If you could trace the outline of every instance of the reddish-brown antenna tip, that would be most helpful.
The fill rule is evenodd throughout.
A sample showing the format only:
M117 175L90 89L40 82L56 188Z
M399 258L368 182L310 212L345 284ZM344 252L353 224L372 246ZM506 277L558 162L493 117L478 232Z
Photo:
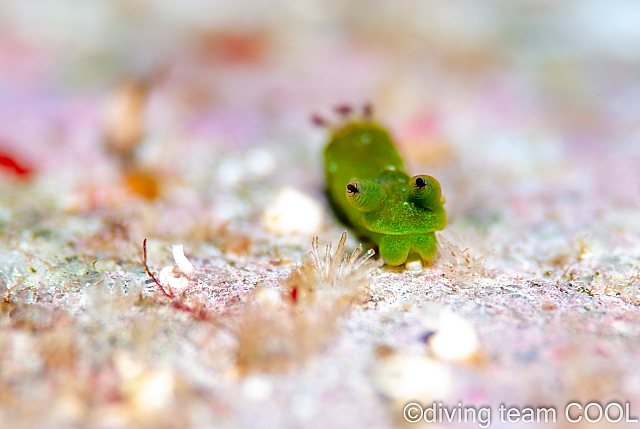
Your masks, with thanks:
M327 125L327 121L321 116L317 114L313 114L311 117L311 119L312 123L316 126L322 127L326 127Z
M341 116L345 117L352 113L353 110L351 106L346 104L342 104L335 107L334 108L334 112L335 112Z
M371 103L365 103L363 106L363 116L368 119L369 119L372 117L373 113L373 107Z

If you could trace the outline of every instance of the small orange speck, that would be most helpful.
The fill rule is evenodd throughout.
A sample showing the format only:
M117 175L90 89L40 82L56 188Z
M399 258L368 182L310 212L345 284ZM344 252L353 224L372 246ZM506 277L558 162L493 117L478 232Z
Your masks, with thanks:
M152 200L158 197L159 193L159 188L157 179L151 173L144 171L134 171L125 175L126 182L130 190L147 199Z
M390 347L385 345L380 345L376 347L375 352L378 357L384 358L389 357L394 354L394 350Z

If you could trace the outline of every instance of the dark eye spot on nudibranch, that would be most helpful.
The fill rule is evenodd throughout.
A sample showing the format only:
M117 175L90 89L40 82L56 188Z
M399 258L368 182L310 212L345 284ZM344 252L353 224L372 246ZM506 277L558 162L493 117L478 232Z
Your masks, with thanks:
M347 186L347 192L354 194L360 193L360 189L358 188L357 184L353 183L349 183Z
M420 189L422 189L426 186L426 182L423 177L418 177L415 181L415 186Z

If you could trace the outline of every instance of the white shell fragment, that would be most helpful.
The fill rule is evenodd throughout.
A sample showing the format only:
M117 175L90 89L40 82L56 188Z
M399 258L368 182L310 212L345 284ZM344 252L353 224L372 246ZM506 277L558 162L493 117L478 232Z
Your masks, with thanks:
M466 320L448 310L441 310L436 319L433 312L427 312L424 322L427 328L437 331L429 340L430 349L434 356L440 359L448 361L462 361L470 359L478 352L479 346L479 341L474 327Z
M159 282L164 286L168 286L171 290L182 291L189 287L189 281L193 276L195 270L191 263L184 254L184 248L182 244L176 244L172 246L172 254L176 265L164 267L160 272L159 277Z
M375 383L380 392L391 399L400 402L416 400L426 403L444 398L450 393L452 383L450 370L446 365L435 360L423 356L395 354L384 359L376 370L375 377Z
M142 362L129 353L119 351L114 354L115 367L119 377L121 390L136 414L146 419L155 415L159 411L167 408L174 399L175 383L175 377L172 371L166 368L149 368Z
M163 268L160 272L159 277L159 282L164 286L169 286L172 290L181 291L189 287L189 280L184 274L179 271L175 269L175 266L168 266Z
M263 401L269 398L273 390L273 385L267 378L262 376L254 375L255 376L250 376L245 379L242 385L243 392L246 398L258 402Z
M184 252L184 248L182 244L173 244L172 247L172 254L175 262L178 267L185 275L189 276L194 273L194 268L190 261L185 257Z
M276 290L267 288L262 286L260 286L255 289L254 300L260 305L265 308L272 309L277 309L281 307L282 303L282 298L281 293Z
M238 185L241 181L243 177L244 173L244 167L241 161L232 159L224 161L220 164L217 170L217 179L220 185L227 187L233 187Z
M138 409L143 412L152 414L168 407L174 398L174 390L175 382L173 373L167 369L157 369L146 372L142 378L132 387L133 393L133 402Z
M323 210L321 205L315 200L306 194L292 187L284 187L278 193L273 203L268 206L263 214L263 220L265 228L272 232L283 234L290 234L301 233L310 234L317 233L321 227L323 215Z
M418 260L414 261L406 262L405 267L408 271L418 271L422 269L423 268L422 263L420 260Z
M254 148L246 153L245 163L247 170L254 175L261 177L267 176L274 172L277 166L275 158L270 152L262 148Z

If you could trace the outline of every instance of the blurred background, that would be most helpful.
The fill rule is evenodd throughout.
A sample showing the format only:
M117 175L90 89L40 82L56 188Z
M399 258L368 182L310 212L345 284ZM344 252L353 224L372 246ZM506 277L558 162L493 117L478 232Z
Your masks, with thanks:
M171 186L186 185L198 200L209 198L216 186L226 189L247 181L248 170L260 181L292 182L320 196L322 185L321 151L328 134L311 126L309 119L313 112L331 117L331 108L340 102L358 106L371 101L379 121L390 127L413 169L437 169L449 162L449 170L441 173L452 216L464 216L480 199L493 198L492 182L483 190L478 175L507 176L505 193L514 180L529 180L528 192L569 183L570 191L627 201L638 198L640 180L628 166L638 160L640 96L640 4L631 0L507 0L442 2L418 0L228 1L28 1L3 1L0 5L0 153L3 157L0 180L13 186L15 176L37 182L64 207L112 204L106 184L115 181L121 171L135 194L148 198L171 195ZM91 204L78 190L92 188ZM468 178L478 183L476 191L468 191ZM587 163L590 170L581 173L578 167ZM558 173L543 179L549 168Z

